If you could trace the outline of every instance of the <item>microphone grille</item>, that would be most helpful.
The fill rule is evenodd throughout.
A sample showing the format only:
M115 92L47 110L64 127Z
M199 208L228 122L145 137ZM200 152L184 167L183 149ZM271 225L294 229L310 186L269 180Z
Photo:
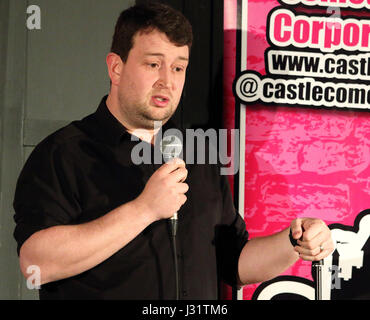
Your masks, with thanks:
M160 149L163 156L164 161L167 162L171 160L171 159L178 158L180 155L182 151L183 145L181 139L174 135L164 136L160 143Z

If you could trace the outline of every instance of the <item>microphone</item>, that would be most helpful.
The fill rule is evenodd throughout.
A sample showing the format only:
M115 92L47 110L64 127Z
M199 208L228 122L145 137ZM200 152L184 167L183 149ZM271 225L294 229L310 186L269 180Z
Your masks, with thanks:
M162 154L163 159L166 163L175 158L179 157L182 151L183 145L181 140L177 136L173 135L170 135L163 137L160 143L160 150ZM176 238L178 223L178 215L176 211L169 220L171 224L171 228L172 242L174 261L175 273L176 299L179 300L180 296L179 276L178 267L177 247L176 242Z
M182 145L182 141L177 136L173 135L169 135L163 137L160 143L160 150L163 156L164 162L168 162L173 159L179 157L182 151L183 146Z
M166 163L170 161L175 158L177 158L180 156L183 147L182 142L177 136L173 135L169 135L164 137L163 137L160 143L160 150L162 154L164 162ZM176 211L170 219L172 224L172 234L176 236L178 219L178 214Z

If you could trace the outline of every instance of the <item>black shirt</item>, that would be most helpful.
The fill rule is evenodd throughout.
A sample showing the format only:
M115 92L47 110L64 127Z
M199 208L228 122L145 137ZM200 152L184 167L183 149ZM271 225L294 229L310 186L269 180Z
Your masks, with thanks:
M18 244L18 254L22 245L33 233L46 228L59 225L81 224L98 218L119 206L136 198L142 191L147 181L160 164L133 164L130 152L140 141L133 141L131 136L107 108L104 97L96 112L79 121L75 121L46 138L34 150L28 159L18 179L14 202L16 228L13 234ZM235 211L227 179L221 175L218 164L187 164L189 190L186 195L188 199L179 211L179 223L177 238L181 299L217 299L219 295L219 284L221 279L232 285L236 283L238 258L248 236L243 219ZM105 261L86 272L70 278L42 285L39 299L175 299L175 271L171 239L167 220L161 220L150 225L128 244ZM163 132L172 126L170 121L162 128ZM150 146L153 155L155 147Z

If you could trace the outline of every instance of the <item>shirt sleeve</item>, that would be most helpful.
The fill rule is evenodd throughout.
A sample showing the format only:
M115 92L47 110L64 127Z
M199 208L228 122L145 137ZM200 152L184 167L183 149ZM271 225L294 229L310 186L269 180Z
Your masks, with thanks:
M238 263L240 254L249 237L244 220L235 209L229 184L226 176L221 176L221 188L223 199L223 211L222 222L216 231L216 250L218 270L220 276L223 281L232 286L237 284L238 274Z
M48 141L46 141L37 146L31 154L22 170L17 182L13 205L15 211L14 218L16 224L14 232L14 237L17 242L17 251L19 256L20 249L23 244L30 236L39 231L53 226L70 224L75 221L80 211L77 199L77 187L71 163L70 152Z

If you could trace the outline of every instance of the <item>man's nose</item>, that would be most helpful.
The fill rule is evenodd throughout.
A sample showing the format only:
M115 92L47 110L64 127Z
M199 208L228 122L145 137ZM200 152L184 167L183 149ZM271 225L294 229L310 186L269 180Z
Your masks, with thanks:
M159 70L158 79L156 83L159 86L165 88L171 88L172 81L171 80L171 71L166 68L162 68Z

